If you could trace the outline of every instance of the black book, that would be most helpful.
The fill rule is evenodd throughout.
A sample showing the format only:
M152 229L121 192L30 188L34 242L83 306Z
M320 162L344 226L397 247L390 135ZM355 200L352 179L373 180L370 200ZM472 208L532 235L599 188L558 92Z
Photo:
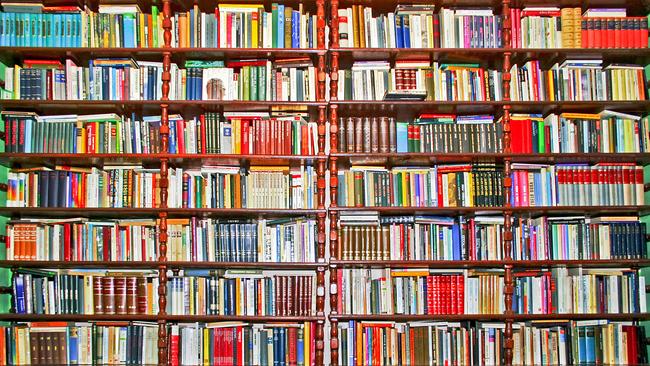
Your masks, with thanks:
M40 198L39 207L49 207L49 172L45 171L40 171L42 172L38 172L39 184L39 196Z
M48 203L47 207L57 207L58 199L58 186L59 181L57 177L57 171L49 171L48 173L49 189Z

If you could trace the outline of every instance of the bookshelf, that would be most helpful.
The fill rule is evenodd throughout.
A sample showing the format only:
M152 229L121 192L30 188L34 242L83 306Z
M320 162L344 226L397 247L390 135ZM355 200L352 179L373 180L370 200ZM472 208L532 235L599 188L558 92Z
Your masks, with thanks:
M377 328L389 323L426 321L455 322L471 321L500 323L503 327L502 362L507 365L513 365L514 323L533 321L552 322L572 320L648 321L648 313L624 314L617 313L517 314L513 309L516 273L539 268L615 268L628 267L637 272L649 264L647 259L618 260L614 259L528 260L513 259L511 253L514 243L511 218L574 215L593 217L602 215L633 214L644 216L648 214L647 206L584 206L516 207L511 206L512 164L561 164L632 163L647 167L648 153L547 153L532 154L513 152L511 115L518 113L597 113L605 109L644 114L648 111L648 101L516 101L510 99L511 66L529 60L543 60L548 64L578 55L582 57L600 57L611 62L647 62L648 48L512 48L514 21L511 16L511 8L543 5L537 2L485 1L445 1L436 4L436 11L443 7L472 8L490 8L502 17L502 48L426 48L342 47L339 43L339 10L356 6L372 8L372 16L392 12L401 4L430 4L418 1L332 1L330 24L330 103L329 107L331 152L329 165L331 205L329 209L330 221L330 339L331 365L339 365L341 352L348 365L353 356L345 353L350 341L350 334L346 340L341 333L348 323L366 321L373 330L363 335L364 343ZM499 314L447 314L439 315L369 314L359 315L338 312L342 292L350 289L341 289L339 273L349 269L381 270L386 268L403 270L428 268L434 271L497 269L502 271L504 312ZM371 212L381 216L414 215L429 215L474 217L487 214L503 216L501 243L505 256L498 260L383 260L343 259L339 257L343 239L338 224L341 215L365 214ZM425 167L446 164L467 164L489 162L499 164L504 173L501 182L505 205L500 207L348 207L339 207L340 177L337 173L356 164L391 168L412 166ZM349 68L358 60L369 61L387 61L391 67L399 61L486 62L500 67L503 89L501 99L496 101L416 100L352 100L340 98L340 69ZM382 152L351 152L341 145L340 127L337 123L341 117L394 117L398 120L411 120L423 113L500 115L503 126L503 153L472 153ZM628 1L615 4L637 15L645 15L642 4ZM602 3L585 4L560 2L543 6L606 6ZM353 23L347 12L348 38ZM377 333L389 338L390 333Z

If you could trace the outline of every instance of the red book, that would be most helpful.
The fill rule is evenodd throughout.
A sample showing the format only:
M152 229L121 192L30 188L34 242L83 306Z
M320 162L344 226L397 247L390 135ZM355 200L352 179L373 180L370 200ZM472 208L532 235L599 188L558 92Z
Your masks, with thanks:
M288 351L289 365L296 365L297 363L297 348L296 350L297 342L297 328L291 327L287 329L288 333Z
M582 46L585 48L591 48L591 47L589 39L589 34L588 30L589 20L586 18L582 18L581 23L581 36Z
M244 355L243 348L243 328L242 326L238 326L237 328L236 326L236 339L237 345L236 343L237 351L237 357L238 359L234 361L236 365L243 365L244 363L239 361L243 361L244 357L242 356Z
M637 364L638 360L638 340L637 335L638 327L629 325L625 325L621 328L627 335L627 356L629 364Z
M242 119L240 123L241 123L241 154L250 154L250 140L249 136L250 130L250 121L246 119Z
M309 138L309 130L307 125L303 123L300 127L301 135L301 149L300 154L303 155L309 155L310 153Z
M614 36L613 38L614 48L622 48L622 29L623 31L622 24L623 20L619 18L615 19L614 20L614 31L613 29Z
M640 17L640 40L639 47L642 48L647 48L648 46L648 19L645 17Z
M126 277L119 276L114 278L115 296L115 310L116 314L128 314L127 307L127 284Z
M413 139L414 143L413 144L414 152L419 152L420 150L420 145L421 131L420 126L416 125L413 125Z
M292 122L290 121L285 121L284 124L284 141L282 146L284 147L284 154L287 155L291 155L292 153L292 144L293 146L292 137ZM307 138L306 139L308 145L308 140L309 134L307 134Z
M604 20L600 18L594 18L592 22L593 22L592 32L593 36L594 37L590 37L592 41L592 47L597 48L603 48L601 40L602 36L602 25L604 22Z
M457 314L464 314L464 276L462 275L457 275L458 284L457 285L457 302L458 300L457 306L457 310L458 310Z
M115 294L115 285L114 278L109 276L101 277L102 285L101 283L102 292L103 314L115 314L116 309Z
M96 122L90 122L85 125L86 129L87 142L86 143L86 152L89 153L96 153L95 138L95 126Z
M205 115L203 114L199 116L200 123L200 127L201 141L202 143L200 147L199 153L205 154L206 152L207 143L206 128L207 130L205 119Z
M615 19L613 18L607 18L606 21L606 25L605 30L606 28L605 38L603 39L607 40L603 42L605 48L614 48L615 46Z
M71 249L71 225L70 223L66 223L64 224L63 224L64 246L64 259L67 263L68 262L72 260ZM35 259L35 253L27 253L29 254L31 259ZM31 257L32 254L34 254L34 257Z
M232 31L231 33L233 18L232 20L233 14L230 12L227 13L226 22L226 44L228 48L232 47Z
M186 136L184 135L185 129L185 121L181 119L176 121L176 128L177 148L177 152L180 154L184 154L186 153L184 137Z
M179 366L179 331L178 326L172 326L170 340L170 364L173 366Z
M455 275L453 276L445 276L449 279L450 285L450 292L448 296L449 300L449 314L458 314L457 311L457 280Z

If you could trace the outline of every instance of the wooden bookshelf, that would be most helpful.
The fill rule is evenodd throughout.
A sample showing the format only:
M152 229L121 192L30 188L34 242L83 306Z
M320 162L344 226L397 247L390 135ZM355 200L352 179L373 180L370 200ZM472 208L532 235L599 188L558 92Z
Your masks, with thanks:
M221 262L199 261L169 261L165 262L155 261L144 261L140 262L126 261L44 261L32 260L28 261L24 260L0 260L0 268L54 268L58 269L73 268L96 269L156 269L165 264L170 269L261 269L315 269L320 266L324 263L299 262Z
M340 268L417 268L448 269L503 268L504 265L511 265L516 268L523 268L528 269L533 268L556 267L593 267L597 268L610 267L632 267L636 268L650 266L650 260L646 259L609 259L607 260L512 260L508 261L498 260L462 260L458 261L448 260L402 260L330 260L330 266Z
M335 319L338 321L363 320L368 321L393 321L397 322L420 321L428 320L431 321L466 321L470 320L479 321L498 321L507 322L508 320L521 321L558 321L581 320L596 320L600 319L613 320L645 320L650 319L650 313L633 313L627 314L613 313L579 314L574 313L570 314L514 314L510 315L504 314L453 314L431 315L331 315L329 319Z

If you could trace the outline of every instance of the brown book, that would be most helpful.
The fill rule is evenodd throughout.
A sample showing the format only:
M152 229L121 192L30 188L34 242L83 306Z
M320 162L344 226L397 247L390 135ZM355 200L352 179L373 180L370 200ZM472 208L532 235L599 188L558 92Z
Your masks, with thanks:
M372 117L371 120L371 127L370 125L371 137L370 150L373 154L379 152L379 131L380 133L379 125L379 121L377 117Z
M346 152L347 147L346 132L346 119L343 117L339 117L338 126L338 151L341 152Z
M103 314L104 307L103 304L103 296L102 283L103 285L102 277L97 276L93 278L93 294L94 310L94 314Z
M355 152L355 119L351 117L347 117L349 118L346 118L346 143L345 152Z
M127 314L127 294L126 277L114 277L115 299L115 312L118 314Z
M389 145L390 151L391 153L396 152L396 125L394 117L390 117L389 120Z
M30 356L31 364L33 365L37 365L42 363L39 362L41 362L39 358L39 336L38 332L35 332L28 328L24 330L29 332L30 352Z
M394 69L395 89L397 90L401 90L405 89L405 79L404 70L402 69Z
M363 120L363 152L370 152L371 150L371 118L369 117L364 117Z
M146 278L142 277L136 277L137 287L137 292L136 299L137 307L136 314L146 314L147 312L148 299L147 298L147 283Z
M276 276L275 279L275 294L276 312L275 316L282 316L283 314L282 292L282 277L280 276Z
M102 285L102 296L103 310L103 314L116 314L115 284L115 278L108 276L104 277L101 277Z
M126 277L126 310L128 314L137 314L137 294L138 286L136 277Z
M354 118L355 122L354 148L354 152L363 152L363 123L361 118L357 117L358 118Z
M389 123L388 117L379 117L379 153L385 153L389 152Z
M64 332L57 332L58 338L58 356L59 364L66 364L67 360L67 352L66 333Z
M41 365L46 365L53 360L51 360L51 355L48 355L49 351L49 346L47 343L47 338L45 332L42 332L42 331L37 333L38 337L38 355L39 355L38 359Z
M45 350L41 349L40 352L45 351L45 365L51 365L55 364L55 353L56 349L53 340L53 332L42 332L43 338L39 338L40 342L45 345ZM56 354L58 355L58 351Z
M313 282L311 277L308 277L306 295L307 293L307 303L306 301L307 307L307 315L309 316L313 315L312 312L312 301L313 297L312 296L312 292Z
M291 48L292 42L292 14L293 10L292 7L286 6L285 8L285 12L284 17L285 15L284 30L284 40L285 48Z
M358 5L352 5L352 24L354 37L353 41L353 45L356 49L360 47L360 41L359 12L358 8L361 7Z
M364 173L356 170L353 177L354 185L354 201L355 207L361 207L365 206L364 199L363 188L364 182L363 184Z
M573 10L573 34L574 38L573 39L575 48L582 48L582 31L581 33L582 25L582 11L581 7L574 7Z
M364 7L360 5L360 6L357 7L358 14L359 46L361 48L365 48L366 46L366 39L365 24Z
M457 186L456 181L456 173L451 172L453 173L448 173L448 193L449 207L457 207L458 203L457 204L456 190Z

